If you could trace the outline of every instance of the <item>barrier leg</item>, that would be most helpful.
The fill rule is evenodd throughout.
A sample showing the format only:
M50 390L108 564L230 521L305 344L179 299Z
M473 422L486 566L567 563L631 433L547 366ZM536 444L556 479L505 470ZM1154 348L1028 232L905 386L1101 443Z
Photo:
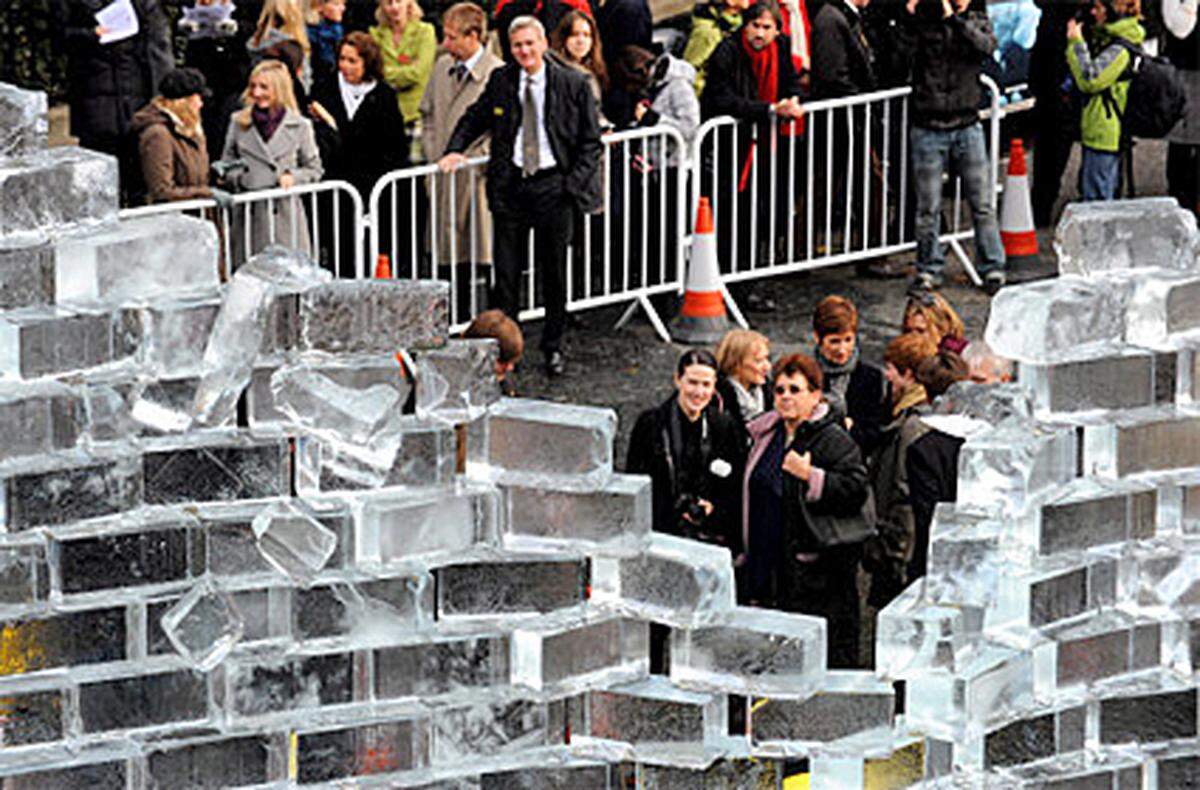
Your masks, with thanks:
M951 239L948 243L949 251L958 261L974 285L982 288L983 282L964 247L959 239Z
M668 330L647 296L639 293L626 309L614 325L614 329L621 329L635 314L639 306L644 310L657 335L665 342L670 342L670 336Z
M728 289L726 284L723 281L720 286L725 303L730 314L736 323L744 329L750 329L749 325L742 312Z

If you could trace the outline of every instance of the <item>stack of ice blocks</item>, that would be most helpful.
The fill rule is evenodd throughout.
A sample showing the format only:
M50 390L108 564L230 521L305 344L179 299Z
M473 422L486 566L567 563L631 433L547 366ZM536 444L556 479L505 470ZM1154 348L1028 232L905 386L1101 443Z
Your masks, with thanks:
M84 150L45 148L45 97L0 86L0 358L0 757L0 783L13 787L130 788L341 783L452 787L771 787L782 781L781 757L803 755L842 772L891 749L892 690L866 673L827 673L824 624L811 618L735 607L732 560L727 550L650 532L650 480L612 472L615 415L608 410L497 397L494 341L448 340L446 286L396 281L333 281L301 256L274 247L253 258L221 282L215 230L203 220L167 215L141 221L116 218L116 161ZM650 672L650 623L669 628L669 663L659 675Z
M1008 408L1009 417L968 436L960 452L958 502L938 506L931 529L928 573L879 614L876 655L880 677L904 682L905 708L896 732L926 739L926 755L940 755L925 777L931 786L1173 788L1195 786L1200 777L1196 667L1200 654L1200 509L1200 413L1194 398L1200 280L1196 219L1167 198L1069 206L1057 230L1059 278L1005 289L994 299L986 337L995 352L1018 361L1020 383L1032 399L1032 415ZM958 399L976 414L987 411L983 401L1012 394L991 389Z

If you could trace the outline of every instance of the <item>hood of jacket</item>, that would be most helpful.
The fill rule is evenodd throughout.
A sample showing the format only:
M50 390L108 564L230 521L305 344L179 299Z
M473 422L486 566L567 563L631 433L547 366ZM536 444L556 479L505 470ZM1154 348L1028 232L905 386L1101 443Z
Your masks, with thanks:
M655 82L656 86L678 81L686 83L690 89L696 78L697 72L693 66L680 58L674 57L668 54L661 56L667 59L667 68L661 79Z
M1146 38L1145 30L1136 17L1124 17L1117 20L1103 24L1097 28L1094 35L1097 44L1103 46L1117 39L1121 39L1138 46L1142 45Z
M202 134L202 130L198 129L195 133L187 131L178 117L160 105L161 98L157 97L134 114L130 122L130 131L135 137L141 135L143 131L155 125L161 125L165 126L176 135L186 137L195 138Z

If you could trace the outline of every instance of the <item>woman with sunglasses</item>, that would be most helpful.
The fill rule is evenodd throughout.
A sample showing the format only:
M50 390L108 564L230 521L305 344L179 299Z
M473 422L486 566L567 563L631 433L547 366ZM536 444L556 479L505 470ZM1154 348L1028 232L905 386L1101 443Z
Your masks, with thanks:
M820 365L806 354L792 354L776 362L772 373L774 409L754 419L748 427L752 443L743 478L743 543L747 552L740 559L739 597L743 603L824 617L828 620L828 665L832 668L857 668L860 610L856 579L863 541L874 534L874 510L871 502L867 471L858 447L824 399Z

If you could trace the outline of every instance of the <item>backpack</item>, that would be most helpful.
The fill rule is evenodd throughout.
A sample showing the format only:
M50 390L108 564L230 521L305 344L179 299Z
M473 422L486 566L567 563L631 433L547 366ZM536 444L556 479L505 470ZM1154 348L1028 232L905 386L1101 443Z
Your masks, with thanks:
M1141 48L1124 40L1118 39L1114 42L1125 49L1130 58L1130 63L1122 79L1129 79L1126 105L1123 113L1117 110L1111 90L1105 92L1105 103L1115 111L1122 124L1122 137L1165 138L1186 113L1188 101L1185 87L1176 67L1164 58L1146 55Z

